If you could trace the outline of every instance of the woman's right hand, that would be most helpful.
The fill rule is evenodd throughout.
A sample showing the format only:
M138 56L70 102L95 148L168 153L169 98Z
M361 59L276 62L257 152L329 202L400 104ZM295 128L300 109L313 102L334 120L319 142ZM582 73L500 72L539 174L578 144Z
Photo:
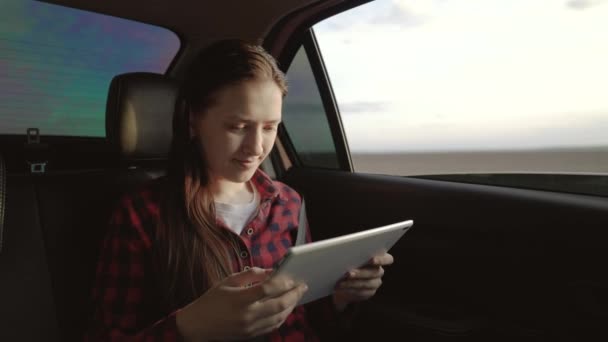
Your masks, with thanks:
M280 277L269 277L272 270L254 268L231 275L190 304L176 313L177 328L186 341L230 340L251 338L260 335L268 333L279 327L293 310L307 289L306 284L295 284L291 279ZM246 284L255 284L250 286Z

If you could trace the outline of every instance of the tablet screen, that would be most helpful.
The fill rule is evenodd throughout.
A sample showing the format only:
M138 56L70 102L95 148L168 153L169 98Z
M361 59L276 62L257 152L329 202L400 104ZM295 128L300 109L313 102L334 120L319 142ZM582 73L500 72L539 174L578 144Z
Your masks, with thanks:
M275 267L274 275L285 275L293 279L297 282L307 283L309 289L298 304L304 304L331 294L336 284L349 270L360 267L367 263L370 259L379 254L389 251L393 246L413 225L413 220L408 220L381 227L370 229L325 240L318 241L290 248L285 256Z

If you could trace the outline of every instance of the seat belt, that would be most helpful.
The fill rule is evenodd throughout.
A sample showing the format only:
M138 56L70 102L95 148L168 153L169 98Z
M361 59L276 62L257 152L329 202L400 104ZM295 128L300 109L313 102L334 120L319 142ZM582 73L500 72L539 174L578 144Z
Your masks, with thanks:
M6 201L6 167L2 155L0 155L0 252L1 254L3 243L4 217Z
M302 196L301 206L299 214L299 222L297 235L296 239L295 246L301 245L306 243L306 231L308 228L308 223L306 214L305 203L304 199Z

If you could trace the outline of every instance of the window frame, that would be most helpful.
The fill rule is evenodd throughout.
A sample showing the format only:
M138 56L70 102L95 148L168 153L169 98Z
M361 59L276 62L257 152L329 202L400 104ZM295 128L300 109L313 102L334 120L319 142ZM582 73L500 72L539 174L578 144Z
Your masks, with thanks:
M341 171L353 172L352 161L335 98L327 73L312 31L313 25L333 16L368 3L374 0L351 0L341 2L330 6L319 11L316 11L317 3L311 4L291 13L280 20L269 32L263 42L263 47L269 51L276 51L275 47L281 48L275 56L282 71L286 73L299 48L308 45L307 40L311 38L317 52L312 51L311 55L316 56L323 67L324 81L319 79L319 73L313 69L313 73L317 82L333 137L339 165ZM270 155L277 177L281 177L291 165L295 167L302 167L293 148L286 145L291 143L286 134L279 129L277 143L290 161L285 162L276 145ZM319 86L319 82L325 83L330 92L331 101L328 106L324 101L326 95ZM314 14L302 18L302 14L314 10ZM311 62L311 67L315 67ZM340 129L335 129L336 125Z
M279 65L288 76L289 68L300 48L303 48L305 53L315 80L316 85L319 92L331 134L335 149L338 166L338 170L342 171L353 172L353 167L347 140L339 111L329 77L327 72L312 28L308 28L304 33L295 49L291 50L289 54L289 63L285 62L285 54L283 59L279 58ZM316 168L312 166L307 166L303 164L291 139L287 128L282 123L279 127L277 138L285 151L294 167ZM270 156L274 167L279 177L286 171L281 160L282 159L276 145Z

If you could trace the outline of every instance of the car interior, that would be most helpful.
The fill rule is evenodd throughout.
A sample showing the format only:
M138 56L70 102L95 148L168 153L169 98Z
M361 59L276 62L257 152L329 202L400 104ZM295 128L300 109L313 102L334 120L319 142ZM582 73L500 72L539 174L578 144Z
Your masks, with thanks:
M335 147L336 168L310 167L290 138L290 127L282 125L273 154L263 165L264 171L305 195L312 236L318 240L412 218L415 226L391 250L396 262L387 268L382 287L373 299L363 303L349 336L351 340L483 341L520 341L571 340L595 336L608 336L608 274L602 270L608 257L608 199L604 196L481 184L429 177L405 177L354 172L338 109L311 27L320 21L359 6L369 1L330 0L236 1L121 1L49 0L44 2L167 28L179 37L181 47L164 74L135 71L115 75L107 85L105 116L105 138L47 135L35 126L22 134L0 134L0 341L80 341L91 312L90 294L99 248L111 210L119 195L142 183L163 175L171 133L171 120L179 82L195 54L213 41L234 36L264 45L286 72L300 47L306 47Z

